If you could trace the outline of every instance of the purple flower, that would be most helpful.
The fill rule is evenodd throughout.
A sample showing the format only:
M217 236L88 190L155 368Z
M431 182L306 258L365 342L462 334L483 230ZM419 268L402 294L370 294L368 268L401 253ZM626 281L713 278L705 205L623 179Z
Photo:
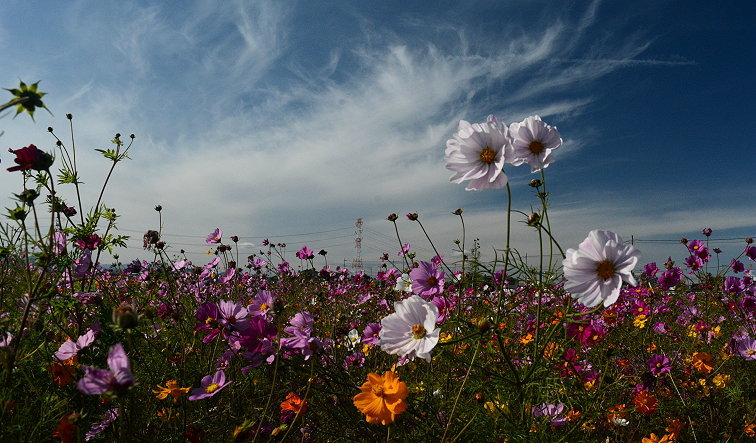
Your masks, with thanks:
M254 317L262 317L268 320L272 320L271 310L276 300L275 296L271 291L263 290L257 293L251 304L247 308L250 314Z
M227 330L232 331L245 330L248 326L248 320L249 311L240 303L236 303L229 301L221 300L219 304L219 309L220 319L218 322L220 326Z
M99 423L93 425L85 435L85 441L89 441L93 439L101 433L114 421L118 418L119 414L119 408L114 408L106 411L103 420Z
M667 332L666 326L664 322L658 322L654 324L653 329L657 334L663 334Z
M560 417L558 416L564 412L564 405L560 403L556 404L550 404L544 403L540 405L532 407L531 411L534 417L547 417L550 421L551 425L556 426L560 426L566 423L566 417Z
M218 319L220 316L220 312L217 304L212 302L204 302L199 307L195 315L196 317L201 323L194 327L196 331L209 331L209 333L203 340L204 344L214 340L219 335L220 331Z
M216 244L220 242L223 234L223 232L220 228L216 228L213 232L208 235L205 241L207 245L211 245Z
M261 269L267 266L267 262L263 259L261 258L257 258L250 261L253 268L257 269Z
M239 345L244 348L251 354L258 354L266 356L272 353L272 340L277 336L277 330L275 326L268 323L264 318L258 317L254 317L250 319L248 328L240 333L238 341ZM249 360L252 360L251 355L243 352L243 356Z
M681 282L682 275L682 271L677 267L671 269L664 272L659 279L659 283L663 290L667 290L674 287Z
M645 264L643 273L647 278L651 278L655 277L659 270L656 263L652 261L652 263Z
M381 328L380 323L369 323L363 331L362 336L362 341L364 344L377 345L379 340L379 335Z
M756 247L749 245L748 244L745 248L744 252L746 256L750 259L754 261L756 261Z
M207 375L202 378L201 383L201 387L192 389L190 394L188 400L192 401L199 400L211 397L217 394L223 388L231 383L231 380L226 380L226 375L221 369L213 375Z
M737 277L733 276L728 276L725 280L724 290L726 294L734 295L742 293L745 289L745 286L742 280Z
M671 367L670 360L665 356L661 354L655 354L646 362L648 366L650 371L653 375L658 376L662 374L671 372Z
M737 354L747 360L756 360L756 340L752 339L749 337L745 337L737 342Z
M441 296L437 296L430 300L437 306L439 312L439 316L437 320L437 324L443 323L452 307L450 303L445 297Z
M419 266L411 271L409 275L412 281L412 291L416 294L421 296L426 299L439 295L443 292L445 275L443 271L440 271L437 265L433 263L421 262Z
M110 391L118 393L124 392L129 387L133 385L135 381L131 371L130 363L122 345L119 343L110 348L107 358L107 362L110 370L103 370L87 366L83 367L85 374L83 378L78 381L77 388L86 395L100 395L106 392Z
M410 244L408 243L406 244L404 244L400 252L397 253L397 256L401 256L405 255L409 252L410 248Z
M734 273L744 272L745 268L743 263L735 259L732 259L731 263L731 267Z
M66 250L66 233L59 231L55 231L53 239L53 253L57 256L62 255Z
M707 262L710 257L710 255L707 248L703 242L699 240L693 240L687 244L688 250L689 248L690 253L700 258L704 263Z
M281 346L291 349L300 350L306 361L314 352L322 347L321 342L316 337L311 337L313 324L313 319L311 313L304 311L295 315L290 321L290 325L283 330L291 336L281 339Z
M691 255L685 259L686 266L694 272L700 270L703 265L703 260L702 262L701 258L696 255Z
M713 231L711 228L706 228L702 230L702 234L707 237L711 236Z

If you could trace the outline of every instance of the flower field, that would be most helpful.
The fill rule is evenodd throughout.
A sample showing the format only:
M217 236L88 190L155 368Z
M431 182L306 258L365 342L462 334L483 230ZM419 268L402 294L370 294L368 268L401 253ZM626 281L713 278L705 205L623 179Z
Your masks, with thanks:
M700 239L684 240L671 256L685 255L682 263L641 263L639 251L615 233L586 226L587 239L577 245L561 245L549 220L546 170L563 141L558 130L535 116L507 126L492 116L482 123L461 122L446 147L445 161L455 183L467 182L467 190L497 192L510 202L511 192L533 192L536 210L528 214L507 206L508 224L524 219L538 234L545 257L537 267L528 266L508 244L490 263L477 260L461 236L459 261L419 256L402 240L395 213L386 218L397 227L397 248L383 255L385 265L375 277L326 264L327 251L317 253L306 246L293 254L283 244L265 240L263 251L239 258L237 237L209 227L205 244L216 252L208 262L196 263L167 253L159 219L162 208L156 207L157 228L144 233L144 259L111 268L99 264L101 254L125 245L117 227L118 215L101 200L87 208L76 198L80 185L74 151L49 128L56 152L29 146L11 150L13 163L6 172L18 175L17 206L9 210L0 231L0 440L6 441L553 441L681 442L738 441L756 437L756 285L744 265L756 261L756 245L744 238L741 255L727 258L730 265L709 273L707 264L720 254L710 228L702 229ZM11 103L20 114L44 107L41 92L22 83ZM114 136L112 149L101 151L111 170L126 159L135 137ZM527 189L511 190L504 169L527 164L537 176ZM410 212L405 218L422 226L422 216ZM462 209L452 212L464 224Z

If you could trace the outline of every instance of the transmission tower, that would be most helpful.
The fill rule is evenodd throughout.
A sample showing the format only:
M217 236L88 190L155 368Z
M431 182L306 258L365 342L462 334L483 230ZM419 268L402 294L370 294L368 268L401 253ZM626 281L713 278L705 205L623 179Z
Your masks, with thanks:
M363 270L363 264L361 256L361 252L362 230L363 222L362 218L357 218L355 225L355 241L356 257L352 261L352 270Z

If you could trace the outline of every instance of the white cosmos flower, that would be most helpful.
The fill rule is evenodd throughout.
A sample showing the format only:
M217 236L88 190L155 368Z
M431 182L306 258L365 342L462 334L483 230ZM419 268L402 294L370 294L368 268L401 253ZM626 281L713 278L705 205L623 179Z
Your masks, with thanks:
M403 273L397 280L394 289L396 291L412 292L412 281L408 273Z
M521 122L517 123L512 123L509 128L515 159L511 164L518 166L526 162L531 166L531 172L536 172L546 167L555 160L549 156L552 151L559 148L562 144L562 140L556 126L551 126L542 121L538 115L534 115L527 118Z
M438 308L433 302L427 302L417 295L413 295L401 302L394 303L395 313L389 315L381 320L381 329L379 333L379 344L382 350L388 353L412 360L416 357L422 358L429 362L431 361L430 351L438 344L440 329L435 327L438 316Z
M458 131L447 141L445 153L446 168L454 172L449 181L455 183L460 183L465 180L470 180L465 190L499 189L507 184L507 177L503 170L504 164L514 159L512 146L508 128L497 120L495 116L490 115L486 122L471 124L465 120L460 121Z
M572 293L572 297L587 307L593 307L602 302L605 308L616 302L623 281L636 286L636 282L631 273L640 256L640 252L631 245L624 244L620 236L613 232L601 230L593 230L579 246L578 250L568 249L563 264L565 280L564 288Z

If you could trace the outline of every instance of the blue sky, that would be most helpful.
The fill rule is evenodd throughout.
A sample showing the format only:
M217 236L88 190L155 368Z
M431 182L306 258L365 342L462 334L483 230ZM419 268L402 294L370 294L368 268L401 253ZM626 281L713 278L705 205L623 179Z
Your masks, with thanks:
M727 261L742 251L742 237L756 235L754 203L754 52L756 8L753 2L611 1L328 2L284 1L69 2L4 0L0 5L0 87L14 87L20 79L40 82L54 116L38 111L35 124L25 117L0 119L2 152L32 143L51 152L55 144L45 128L52 125L63 139L68 135L66 113L73 113L85 204L93 205L106 172L106 163L91 150L106 147L114 132L137 134L130 161L119 166L104 197L121 214L122 233L135 236L128 249L118 251L123 260L150 256L141 250L141 233L158 225L154 205L163 205L164 234L174 253L183 248L197 265L207 260L204 237L217 226L241 239L243 257L259 249L263 237L289 244L289 259L302 245L328 250L331 264L354 258L354 220L364 218L362 254L366 262L398 248L387 214L418 212L441 252L453 257L453 240L462 236L453 209L464 207L468 239L479 237L485 253L504 246L506 195L504 190L475 193L449 182L443 159L444 147L460 120L483 121L489 113L508 123L536 114L559 128L564 142L545 174L552 197L551 218L555 234L565 248L575 247L591 229L604 228L641 240L642 263L674 257L681 263L685 250L678 244L657 241L701 237L700 229L711 226ZM527 212L538 203L528 187L529 167L508 167L515 208ZM417 224L399 219L401 238L416 247L420 260L434 255ZM515 217L513 243L523 254L538 254L537 236ZM19 174L0 174L0 187L6 195L20 190ZM13 159L4 152L3 167Z

